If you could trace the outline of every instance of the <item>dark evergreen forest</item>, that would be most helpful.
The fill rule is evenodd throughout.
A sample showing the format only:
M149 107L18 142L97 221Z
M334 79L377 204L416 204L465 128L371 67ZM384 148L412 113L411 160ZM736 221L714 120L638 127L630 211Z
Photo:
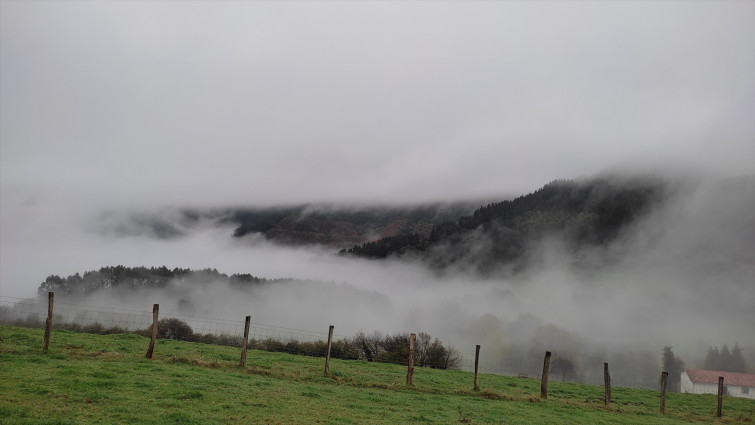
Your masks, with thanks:
M547 237L557 237L575 252L582 248L600 246L611 242L630 225L656 205L667 195L668 186L659 179L646 178L624 179L613 177L603 177L585 181L555 180L532 193L512 199L482 206L469 215L435 224L428 235L414 234L402 234L364 243L342 250L341 254L376 259L410 254L426 261L436 269L441 269L454 265L465 266L474 265L480 272L508 264L524 266L535 244Z

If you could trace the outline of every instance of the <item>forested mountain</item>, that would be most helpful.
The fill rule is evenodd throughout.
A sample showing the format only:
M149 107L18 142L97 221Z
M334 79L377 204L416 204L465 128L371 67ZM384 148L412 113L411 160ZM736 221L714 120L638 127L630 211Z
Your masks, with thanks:
M583 181L571 180L555 180L535 192L512 199L488 204L475 210L472 203L437 204L409 207L382 208L378 207L350 208L304 206L258 209L237 209L228 212L225 220L236 225L234 236L239 237L252 233L258 233L273 241L286 244L319 244L342 248L341 254L370 258L381 258L404 255L408 252L421 253L443 245L455 245L466 239L489 240L490 247L487 254L493 262L507 262L521 257L526 250L528 242L546 235L557 234L576 244L601 244L612 240L623 228L645 212L650 205L660 200L666 186L660 179L641 178L601 177ZM434 258L433 263L445 263L454 259L443 257Z
M159 238L181 237L209 221L213 227L222 224L232 227L232 235L237 238L257 234L278 244L301 245L317 244L340 250L340 255L376 259L391 257L407 257L424 262L436 271L454 267L484 273L503 268L515 272L531 266L546 241L554 241L578 262L582 253L608 246L655 207L661 208L686 185L683 179L637 176L604 175L587 179L573 180L554 180L534 192L507 200L489 203L463 202L391 207L367 206L309 205L261 208L233 208L213 211L185 210L170 214L130 217L126 220L112 220L111 231L124 234L146 233ZM721 189L739 191L737 184L723 182Z
M340 254L371 258L381 258L411 254L428 262L437 269L456 265L467 268L473 267L483 271L506 264L523 265L537 242L547 237L556 237L575 250L587 246L599 246L610 242L629 225L663 199L670 187L659 179L640 178L601 177L583 181L571 180L555 180L536 191L513 199L482 206L469 215L435 224L427 235L417 233L391 236L342 250Z
M453 202L396 206L392 207L368 205L359 206L347 205L305 204L296 206L274 207L244 207L213 209L200 209L188 208L147 212L104 212L99 218L99 229L102 233L118 236L134 236L139 235L162 239L171 239L183 237L205 226L233 226L231 233L236 239L252 234L258 234L271 241L285 245L312 245L316 244L339 249L383 238L400 235L420 235L424 238L428 237L434 225L469 214L479 205L480 201L461 201Z
M319 244L342 248L376 239L407 235L417 235L423 238L427 238L435 224L454 219L473 210L474 203L456 202L458 203L424 205L409 207L380 207L344 208L307 205L281 208L251 209L240 209L231 211L227 220L237 225L233 236L240 237L252 233L262 233L267 239L286 244Z

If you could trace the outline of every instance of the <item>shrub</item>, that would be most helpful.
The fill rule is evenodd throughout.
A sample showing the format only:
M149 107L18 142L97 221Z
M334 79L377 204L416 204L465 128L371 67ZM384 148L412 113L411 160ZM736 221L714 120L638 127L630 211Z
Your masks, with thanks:
M175 318L166 318L158 321L158 338L169 339L185 340L189 338L193 335L193 331L189 325L185 322ZM150 333L151 331L151 325L150 327Z

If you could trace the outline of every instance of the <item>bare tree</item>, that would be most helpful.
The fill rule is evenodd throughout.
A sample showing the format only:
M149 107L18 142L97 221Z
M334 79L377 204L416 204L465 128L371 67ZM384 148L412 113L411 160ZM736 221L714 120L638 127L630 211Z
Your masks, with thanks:
M360 331L353 337L353 342L358 348L361 353L368 362L372 362L377 360L377 358L381 351L381 345L383 341L383 334L377 330L370 335L367 335Z

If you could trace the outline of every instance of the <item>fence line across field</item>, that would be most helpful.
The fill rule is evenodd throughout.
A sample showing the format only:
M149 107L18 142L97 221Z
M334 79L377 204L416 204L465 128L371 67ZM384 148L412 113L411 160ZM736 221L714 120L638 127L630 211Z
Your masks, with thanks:
M76 304L55 301L52 329L70 328L86 332L101 333L108 331L147 331L152 324L152 311ZM328 332L307 330L251 322L248 337L250 348L263 349L324 357L326 353L325 343L328 339ZM194 334L192 338L184 338L173 336L164 339L171 339L218 343L213 338L201 339L199 335L212 335L221 337L221 344L241 347L244 330L244 317L229 319L197 317L160 310L160 319L177 319L187 324ZM8 323L31 327L44 327L47 314L48 301L41 299L29 299L0 296L0 323ZM540 369L536 366L512 368L503 357L499 358L489 354L483 345L478 363L478 373L541 379ZM475 370L475 348L450 345L458 355L457 369L471 372ZM551 380L586 383L600 385L604 375L595 373L588 378L584 373L573 374L567 379L551 372ZM614 385L627 387L655 389L641 382L614 377ZM352 336L334 334L334 341L351 340ZM320 344L302 351L296 343ZM375 362L386 362L384 358L376 356ZM332 358L343 358L335 351ZM388 362L405 364L406 360Z
M105 328L119 328L127 331L144 330L152 325L152 311L74 304L55 301L53 328L59 328L63 325L78 325L83 327L98 324ZM34 327L42 327L47 314L47 301L0 296L0 323L16 323ZM195 334L242 335L244 327L243 318L237 320L188 316L167 311L160 311L160 318L174 318L185 322ZM283 342L294 339L303 342L311 342L327 339L327 332L320 332L251 322L250 339L263 339L272 338Z
M58 329L75 326L75 330L98 333L109 330L116 331L144 331L150 328L153 314L149 311L66 303L56 300L53 315L53 328ZM275 341L284 344L276 349L285 351L285 345L293 342L302 343L326 342L329 333L251 322L248 337L254 348L265 348L265 342ZM187 324L195 335L208 334L227 337L226 342L240 346L244 329L244 322L242 318L236 320L196 317L161 310L160 319L177 319ZM12 323L32 327L43 327L47 313L47 302L39 299L28 299L0 296L0 323ZM522 371L507 370L501 362L485 361L479 363L479 373L491 373L507 375L523 375ZM474 351L456 349L459 355L458 368L469 371L473 370L474 360ZM335 334L333 339L342 341L351 338L351 336ZM325 356L324 348L321 353L311 352L306 354ZM537 371L528 371L527 376L534 376ZM169 339L197 340L197 338L174 338ZM381 358L373 359L380 362Z
M159 316L159 304L154 304L152 314L142 311L61 303L54 310L54 293L49 291L47 303L37 299L25 299L0 296L0 322L30 327L41 327L43 316L45 331L43 350L47 351L50 340L50 331L53 327L64 328L78 325L82 330L104 333L127 331L145 331L151 327L151 338L146 357L151 359L160 323ZM329 366L334 325L330 325L328 333L257 324L251 327L250 316L246 316L243 324L234 320L197 318L167 313L167 324L171 318L192 329L186 333L187 339L202 342L202 338L194 338L197 333L191 325L202 331L232 337L221 341L227 345L234 345L242 348L240 366L245 367L247 346L252 345L260 349L271 340L281 342L286 339L295 347L299 347L303 340L319 347L315 351L306 353L298 352L293 353L325 357L325 376L329 376ZM407 366L406 385L411 387L414 370L416 333L410 333L408 342L409 348L404 359ZM478 380L480 345L476 345L473 358L473 369L467 368L469 360L464 363L465 353L454 350L459 357L458 368L474 372L474 390L479 391ZM547 398L551 351L546 351L541 376L541 398ZM605 406L611 404L611 380L608 363L604 363ZM716 418L722 417L722 401L724 393L724 379L721 375L718 382ZM661 373L660 412L665 414L667 372ZM251 335L265 339L261 346ZM323 347L323 335L327 335L327 345ZM498 371L491 372L500 375L511 375ZM286 351L278 349L271 350L268 344L267 349L271 351ZM238 332L243 328L243 338Z
M116 331L147 331L152 324L152 312L147 310L138 310L66 303L56 300L53 315L53 329L59 329L68 326L79 326L82 331L98 333L110 329ZM285 345L294 341L300 343L314 343L327 341L329 332L298 329L260 323L250 322L249 337L251 347L265 349L265 342L275 341L284 345L276 347L278 351L285 351ZM216 318L196 317L160 310L160 319L177 319L187 324L195 335L212 335L223 336L228 345L241 346L244 329L244 317L235 320ZM29 299L0 296L0 323L12 323L32 327L43 327L47 313L47 300ZM491 359L483 347L478 366L478 373L538 378L540 373L537 367L512 369L504 359ZM475 351L472 347L466 349L451 345L459 356L456 368L465 371L474 371ZM584 376L576 375L567 380L574 382L585 382ZM334 334L334 341L351 339L351 336ZM182 339L203 342L196 338L182 338L173 336L165 339ZM305 354L325 356L324 348L319 352L309 352ZM375 357L375 361L380 362L383 358ZM292 348L292 354L301 354L297 352ZM563 380L556 376L555 380ZM337 354L333 358L339 358Z

